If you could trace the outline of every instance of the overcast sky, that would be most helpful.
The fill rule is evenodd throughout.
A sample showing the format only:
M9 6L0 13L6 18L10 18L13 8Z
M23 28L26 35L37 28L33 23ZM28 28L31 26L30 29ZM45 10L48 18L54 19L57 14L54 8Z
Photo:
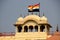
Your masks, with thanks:
M43 11L45 15L48 19L48 21L52 26L52 27L51 31L55 31L57 23L59 27L59 31L60 29L60 0L0 0L0 32L15 32L15 27L12 25L16 22L18 18L18 16L19 18L21 13L24 17L25 14L25 17L28 13L27 6L30 5L40 3L40 13L42 17Z

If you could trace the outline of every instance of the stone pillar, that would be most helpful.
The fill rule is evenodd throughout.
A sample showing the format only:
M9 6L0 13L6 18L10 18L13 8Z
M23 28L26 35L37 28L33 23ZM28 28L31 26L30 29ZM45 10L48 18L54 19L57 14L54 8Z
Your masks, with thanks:
M42 25L38 25L38 32L40 32L40 26Z
M47 34L47 25L45 25L45 31Z
M22 32L24 32L24 26L22 26Z
M18 29L16 25L16 32L18 32Z

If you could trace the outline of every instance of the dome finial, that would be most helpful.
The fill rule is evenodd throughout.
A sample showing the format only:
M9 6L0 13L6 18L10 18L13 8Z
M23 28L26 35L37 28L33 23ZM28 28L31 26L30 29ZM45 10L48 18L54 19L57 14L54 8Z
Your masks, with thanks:
M22 14L20 14L20 17L22 17Z
M45 16L44 13L43 11L43 16Z
M37 16L37 13L36 14Z
M29 16L29 13L28 14Z
M58 25L57 23L57 27L56 31L58 32L59 30L58 29Z

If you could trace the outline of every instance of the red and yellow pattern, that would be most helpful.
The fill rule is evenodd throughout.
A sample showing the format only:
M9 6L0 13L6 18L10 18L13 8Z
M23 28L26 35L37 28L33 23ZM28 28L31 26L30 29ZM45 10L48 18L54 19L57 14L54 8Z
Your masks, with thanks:
M29 5L28 8L31 12L33 8L33 6L31 5Z
M35 4L33 7L33 9L39 9L39 4Z
M33 5L29 5L28 7L28 11L31 12L39 12L39 10L40 4L37 4Z

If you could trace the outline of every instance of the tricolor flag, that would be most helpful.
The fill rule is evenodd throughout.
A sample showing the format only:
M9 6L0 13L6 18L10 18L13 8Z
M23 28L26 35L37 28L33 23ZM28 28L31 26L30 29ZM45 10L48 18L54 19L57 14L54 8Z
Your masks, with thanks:
M28 12L39 12L39 10L40 4L36 4L34 5L29 5L28 8Z
M34 6L30 5L28 7L28 12L33 12L33 7Z
M40 4L35 4L33 7L33 12L39 12Z

